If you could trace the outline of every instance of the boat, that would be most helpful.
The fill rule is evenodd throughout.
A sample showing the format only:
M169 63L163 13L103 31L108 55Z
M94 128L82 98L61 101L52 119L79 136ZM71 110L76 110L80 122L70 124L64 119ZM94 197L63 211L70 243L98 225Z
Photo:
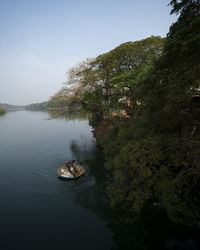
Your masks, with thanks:
M72 173L68 170L69 169L65 166L60 167L57 171L57 173L60 178L69 179L76 179L83 175L85 171L83 166L82 166L78 164L73 164L74 168L76 169L75 174L76 175L72 175Z

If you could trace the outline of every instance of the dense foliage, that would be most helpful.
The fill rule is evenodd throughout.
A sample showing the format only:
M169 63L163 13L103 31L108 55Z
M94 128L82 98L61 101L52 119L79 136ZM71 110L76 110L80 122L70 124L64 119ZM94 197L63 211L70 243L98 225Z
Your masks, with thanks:
M140 76L152 62L157 57L162 53L164 39L153 36L143 40L135 42L128 42L121 45L109 52L99 56L89 64L89 68L83 72L83 77L87 80L88 75L93 76L92 88L89 88L84 94L82 101L82 105L86 110L96 114L97 118L101 119L105 116L112 115L113 112L119 113L123 110L128 113L132 113L135 102L134 95L135 87ZM129 106L130 100L132 108ZM91 85L88 81L87 85Z
M179 14L178 20L171 26L166 39L153 36L140 41L124 43L113 50L109 52L75 66L69 72L69 77L63 89L52 98L58 105L80 104L85 111L92 113L93 119L100 122L104 120L117 118L113 127L102 143L104 147L108 160L106 167L112 174L112 180L108 186L108 192L112 206L123 209L125 218L129 220L137 216L147 204L155 204L166 210L170 218L175 221L193 224L200 224L200 196L198 191L200 187L200 75L200 2L196 0L172 0L170 4L172 8L171 13Z
M123 125L117 126L112 131L105 144L106 152L110 159L107 165L108 169L112 169L114 176L114 182L108 186L112 205L124 207L128 218L140 211L148 201L157 202L162 207L166 209L170 218L176 221L188 223L200 223L200 197L198 191L200 187L200 121L199 117L200 113L200 97L199 93L200 79L200 52L199 48L200 42L200 5L199 1L171 1L172 8L172 13L180 11L180 15L176 23L172 25L166 39L163 53L139 79L135 92L135 98L141 105L137 106L136 118Z

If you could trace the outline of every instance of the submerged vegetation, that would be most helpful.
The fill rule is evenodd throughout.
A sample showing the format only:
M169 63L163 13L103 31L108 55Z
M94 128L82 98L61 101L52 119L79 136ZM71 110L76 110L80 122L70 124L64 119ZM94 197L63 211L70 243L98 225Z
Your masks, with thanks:
M145 206L155 204L166 211L169 217L174 221L189 224L200 224L200 195L198 191L200 187L200 52L200 4L198 0L172 0L170 4L172 8L171 14L179 14L178 20L172 25L165 39L155 36L140 41L125 43L107 53L81 63L70 69L68 79L63 88L50 99L49 103L55 106L75 105L81 106L83 110L92 114L93 124L100 124L106 120L111 124L108 134L100 139L108 160L106 166L112 175L112 180L107 187L112 207L120 207L124 212L125 220L131 220L138 216Z

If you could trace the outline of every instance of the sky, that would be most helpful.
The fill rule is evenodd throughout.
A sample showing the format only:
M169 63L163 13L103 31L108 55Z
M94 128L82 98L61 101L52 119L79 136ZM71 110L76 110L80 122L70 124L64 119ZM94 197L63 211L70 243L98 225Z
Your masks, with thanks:
M170 11L169 0L74 0L0 0L0 103L6 103L20 105L24 105L46 101L56 92L62 87L62 83L66 81L67 77L67 70L71 67L87 58L93 58L103 53L110 51L124 42L141 40L152 35L158 35L164 38L169 30L170 25L178 18L174 15L170 15Z

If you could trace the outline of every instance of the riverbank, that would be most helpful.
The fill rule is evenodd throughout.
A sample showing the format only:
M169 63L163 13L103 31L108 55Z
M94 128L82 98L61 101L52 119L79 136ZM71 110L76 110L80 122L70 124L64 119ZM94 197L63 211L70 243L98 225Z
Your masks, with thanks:
M127 123L130 119L129 117L114 117L116 118L111 117L107 117L102 120L94 122L91 122L90 120L90 124L93 128L93 134L95 138L96 139L98 144L102 147L104 147L105 140L106 140L109 135L109 133L115 126L119 126Z

